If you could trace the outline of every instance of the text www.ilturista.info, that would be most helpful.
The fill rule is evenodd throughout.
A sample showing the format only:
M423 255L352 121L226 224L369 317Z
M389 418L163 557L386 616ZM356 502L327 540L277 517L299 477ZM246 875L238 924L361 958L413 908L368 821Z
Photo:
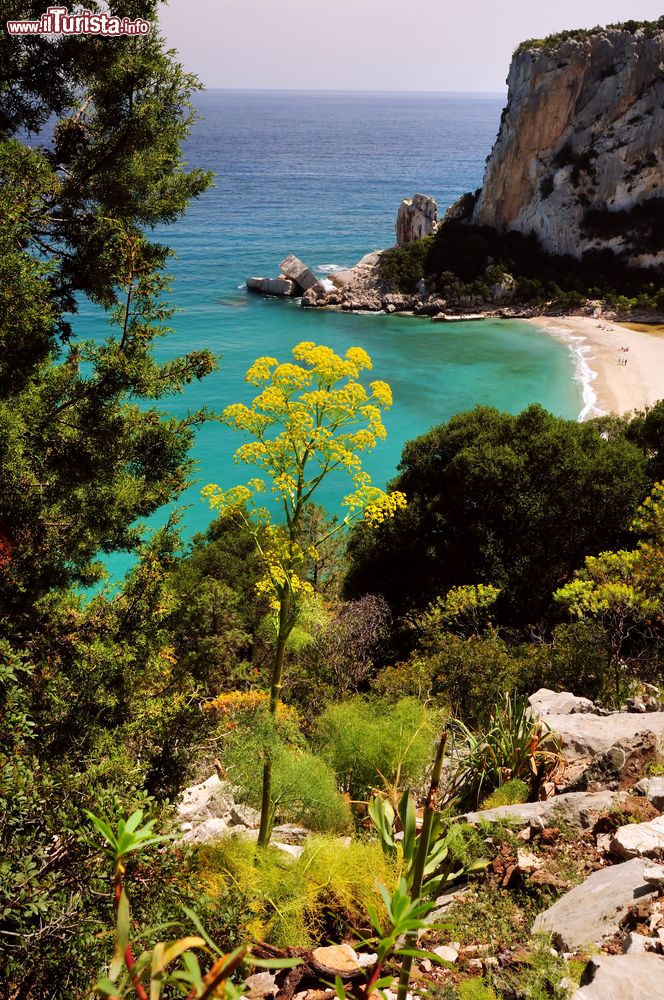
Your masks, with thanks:
M150 22L140 19L132 20L126 17L120 19L109 12L93 13L86 9L73 14L65 7L49 7L39 20L27 20L7 21L7 31L11 36L87 34L109 36L136 36L149 34L151 27Z

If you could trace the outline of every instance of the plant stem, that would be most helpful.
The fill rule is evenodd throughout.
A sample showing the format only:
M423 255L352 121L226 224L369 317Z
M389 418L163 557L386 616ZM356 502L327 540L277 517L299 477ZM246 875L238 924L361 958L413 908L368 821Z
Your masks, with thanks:
M279 607L279 624L272 671L269 710L270 718L275 719L281 690L287 640L292 629L291 604L291 597L289 591L284 588L280 596ZM261 805L261 814L258 841L258 847L267 847L272 831L273 815L272 790L272 769L273 763L271 749L266 747L266 756L263 768L263 775Z
M116 912L116 917L122 894L124 887L124 878L125 866L124 861L121 857L116 863L114 882L114 904ZM149 1000L147 992L136 976L132 976L132 980L136 996L140 1000ZM130 943L126 943L124 957L127 969L130 973L136 963Z
M446 725L439 742L430 784L424 809L422 830L420 834L413 872L412 884L410 890L410 900L414 901L420 897L426 863L429 852L432 826L437 804L443 762L448 736L448 728ZM403 959L398 988L397 1000L406 1000L412 965L412 956L405 955ZM418 936L416 931L406 935L405 948L410 950L416 947Z

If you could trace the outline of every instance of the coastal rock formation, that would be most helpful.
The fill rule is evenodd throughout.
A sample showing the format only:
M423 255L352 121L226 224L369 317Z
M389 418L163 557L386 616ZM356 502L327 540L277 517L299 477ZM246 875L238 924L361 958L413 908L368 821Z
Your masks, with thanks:
M273 279L262 277L248 277L246 280L246 286L248 290L256 293L283 298L299 294L299 290L294 282L284 277L273 278Z
M487 163L484 182L470 220L475 224L536 234L548 252L578 256L592 248L607 247L624 254L631 264L651 265L664 262L664 247L644 238L644 222L656 229L654 214L664 208L664 22L661 30L643 28L636 30L606 29L574 34L561 42L551 40L519 46L513 58L508 77L509 94L497 140Z
M381 309L383 292L378 266L380 251L366 254L354 267L333 273L328 281L318 281L302 297L302 305L306 307L339 306L344 310L376 311Z
M317 283L318 279L308 266L303 263L299 258L294 255L290 255L282 261L280 265L281 272L289 279L297 285L301 293L305 292Z
M403 246L415 240L420 239L433 233L437 225L437 202L432 198L422 194L414 194L412 199L404 199L399 208L396 221L396 241L398 246Z

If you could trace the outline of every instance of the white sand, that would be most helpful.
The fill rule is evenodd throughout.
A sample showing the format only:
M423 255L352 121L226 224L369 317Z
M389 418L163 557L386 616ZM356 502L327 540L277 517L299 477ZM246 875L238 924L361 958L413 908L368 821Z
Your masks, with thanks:
M580 378L584 386L584 407L581 416L586 418L609 412L620 414L643 409L664 398L664 334L637 332L607 320L587 317L570 316L564 318L542 317L531 320L536 325L568 343L575 354ZM626 360L627 364L618 363Z

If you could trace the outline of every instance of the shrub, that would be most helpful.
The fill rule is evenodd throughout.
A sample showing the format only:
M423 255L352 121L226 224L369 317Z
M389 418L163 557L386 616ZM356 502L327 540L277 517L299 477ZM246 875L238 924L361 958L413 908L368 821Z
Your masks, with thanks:
M487 794L515 778L530 782L531 790L535 789L540 780L560 766L560 743L545 724L532 718L528 700L516 696L506 696L502 705L497 706L485 727L479 732L474 732L462 723L457 722L460 738L455 757L457 762L451 773L449 788L458 798L461 805L478 806Z
M377 700L372 701L357 697L328 708L318 723L316 737L322 754L334 771L340 786L354 800L367 799L374 788L379 787L389 792L395 798L398 789L420 784L431 761L433 748L441 719L439 714L413 698L403 698L393 705Z
M285 741L273 733L266 733L267 725L258 725L252 729L241 727L226 740L223 758L229 777L239 787L242 800L255 808L260 808L262 791L262 763L268 746L273 763L272 797L275 822L301 822L309 829L322 832L344 832L350 827L350 812L347 804L337 789L334 771L326 761L310 752L304 745Z
M397 291L409 294L416 293L418 283L425 275L424 262L434 237L429 236L420 240L416 240L401 247L394 247L384 251L381 255L379 261L379 272L382 280L390 291Z
M242 916L241 933L248 938L261 939L278 946L310 946L315 943L341 940L350 933L361 934L366 926L366 904L373 904L383 913L383 904L378 888L379 882L390 888L396 884L395 872L377 842L356 841L345 847L333 838L320 836L310 838L301 857L294 861L274 846L258 853L254 844L241 838L228 836L201 849L200 855L204 881L210 894L221 909L230 908Z
M510 805L524 803L528 801L530 794L530 787L526 782L519 778L512 778L491 793L481 804L482 809L490 809Z

